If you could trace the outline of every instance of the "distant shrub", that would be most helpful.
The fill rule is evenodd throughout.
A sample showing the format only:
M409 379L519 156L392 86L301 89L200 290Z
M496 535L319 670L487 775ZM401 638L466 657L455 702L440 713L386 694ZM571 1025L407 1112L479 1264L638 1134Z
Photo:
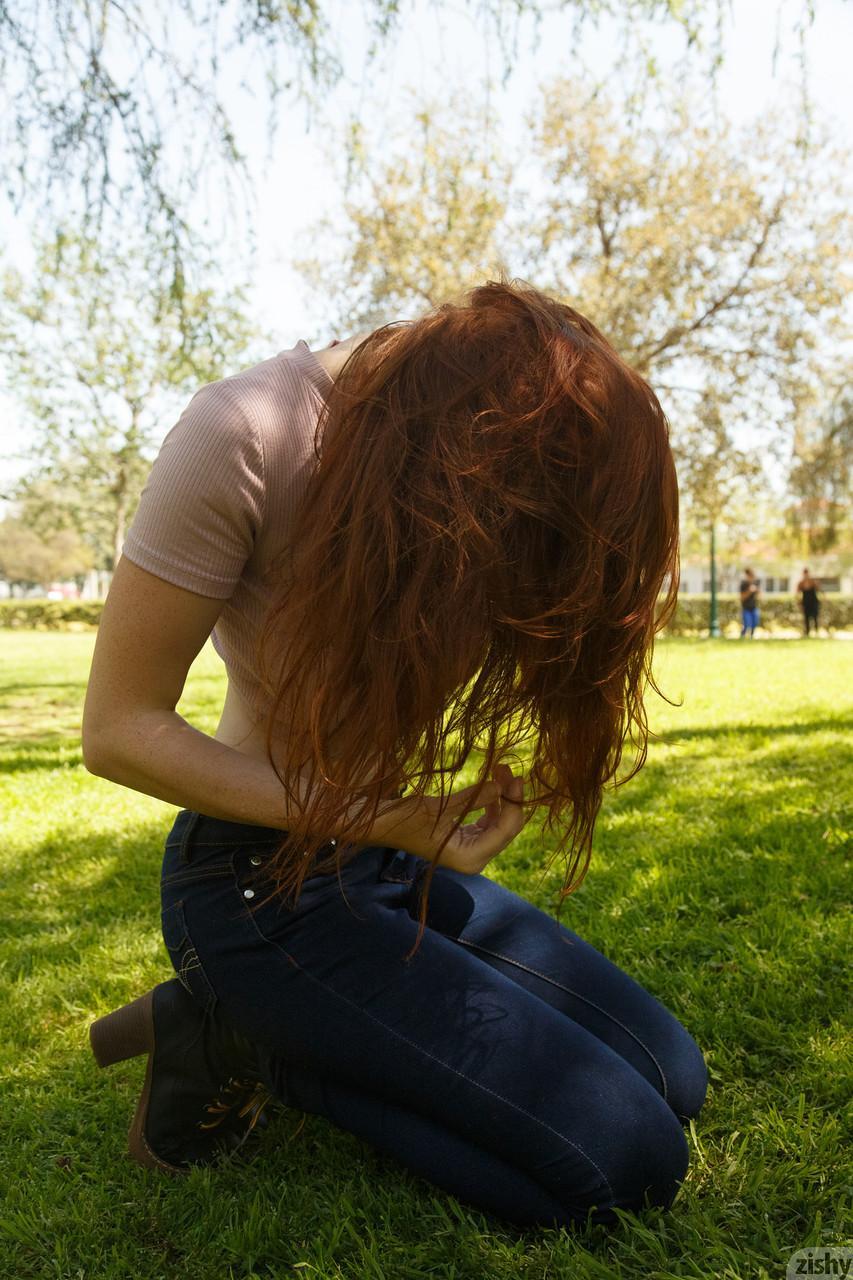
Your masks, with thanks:
M676 636L707 633L709 622L710 598L708 594L680 595L676 611L665 633ZM803 621L802 612L798 597L780 595L760 598L760 628L770 631L784 629L802 629ZM853 630L853 597L839 594L825 594L820 597L819 626L831 630ZM740 600L737 594L718 594L718 617L720 629L724 630L733 623L740 628Z
M53 600L32 598L0 600L0 627L18 629L61 630L87 630L98 626L104 602L100 600Z
M98 627L104 601L57 601L42 599L0 600L0 628L52 630L84 630ZM672 635L695 635L707 633L710 599L708 594L680 595L675 615L665 633ZM775 629L802 629L802 614L798 600L787 596L764 598L760 603L761 628L771 631ZM830 630L853 630L853 596L827 594L821 596L819 622L821 627ZM740 601L736 594L720 594L718 598L718 614L721 631L733 624L740 626Z

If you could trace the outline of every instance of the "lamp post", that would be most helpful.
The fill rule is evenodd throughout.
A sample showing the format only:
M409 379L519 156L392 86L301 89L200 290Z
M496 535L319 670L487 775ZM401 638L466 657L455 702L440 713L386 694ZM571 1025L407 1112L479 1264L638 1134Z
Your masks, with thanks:
M717 589L716 576L715 543L715 523L712 519L711 525L710 548L710 603L709 634L710 638L719 638L720 632L718 621Z

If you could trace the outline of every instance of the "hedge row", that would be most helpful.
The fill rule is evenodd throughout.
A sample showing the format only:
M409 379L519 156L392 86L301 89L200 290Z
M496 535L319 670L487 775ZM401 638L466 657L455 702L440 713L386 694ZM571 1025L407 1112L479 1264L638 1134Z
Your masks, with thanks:
M760 631L803 630L803 617L799 598L781 595L761 598L759 602L760 618ZM667 629L667 634L686 635L707 633L709 624L710 598L709 594L680 595L676 612ZM820 629L837 630L853 630L853 595L827 594L820 597L819 620ZM740 628L740 600L737 594L718 594L718 621L721 632L732 627Z
M29 628L43 630L85 630L98 627L104 602L100 600L87 600L83 601L30 598L0 600L0 628Z
M30 628L46 630L83 630L97 627L104 601L56 601L40 599L0 600L0 628ZM700 634L708 630L709 596L705 595L680 596L676 613L667 630L669 634L680 635ZM799 603L790 597L781 596L764 599L760 604L762 628L769 631L802 628L802 616ZM819 623L821 627L831 630L853 630L853 596L830 594L821 599ZM718 617L721 630L739 625L740 605L738 595L727 594L718 596Z

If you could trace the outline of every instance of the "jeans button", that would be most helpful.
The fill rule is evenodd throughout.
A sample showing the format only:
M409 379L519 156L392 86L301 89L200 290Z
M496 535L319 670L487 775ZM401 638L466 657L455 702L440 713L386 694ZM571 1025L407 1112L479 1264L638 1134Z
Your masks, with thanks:
M248 899L252 899L255 895L255 891L251 889L244 889L243 894L244 898Z
M250 859L251 864L255 866L259 866L262 861L261 857L257 855L253 855Z

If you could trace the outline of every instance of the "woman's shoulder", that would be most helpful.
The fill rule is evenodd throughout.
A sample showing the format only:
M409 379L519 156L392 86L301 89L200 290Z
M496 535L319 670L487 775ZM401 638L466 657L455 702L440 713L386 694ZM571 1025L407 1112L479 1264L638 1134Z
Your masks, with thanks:
M304 340L300 339L295 345L253 363L201 388L199 393L209 405L238 406L247 417L251 418L258 429L268 432L301 414L309 418L315 416L332 382L331 376L320 364Z

